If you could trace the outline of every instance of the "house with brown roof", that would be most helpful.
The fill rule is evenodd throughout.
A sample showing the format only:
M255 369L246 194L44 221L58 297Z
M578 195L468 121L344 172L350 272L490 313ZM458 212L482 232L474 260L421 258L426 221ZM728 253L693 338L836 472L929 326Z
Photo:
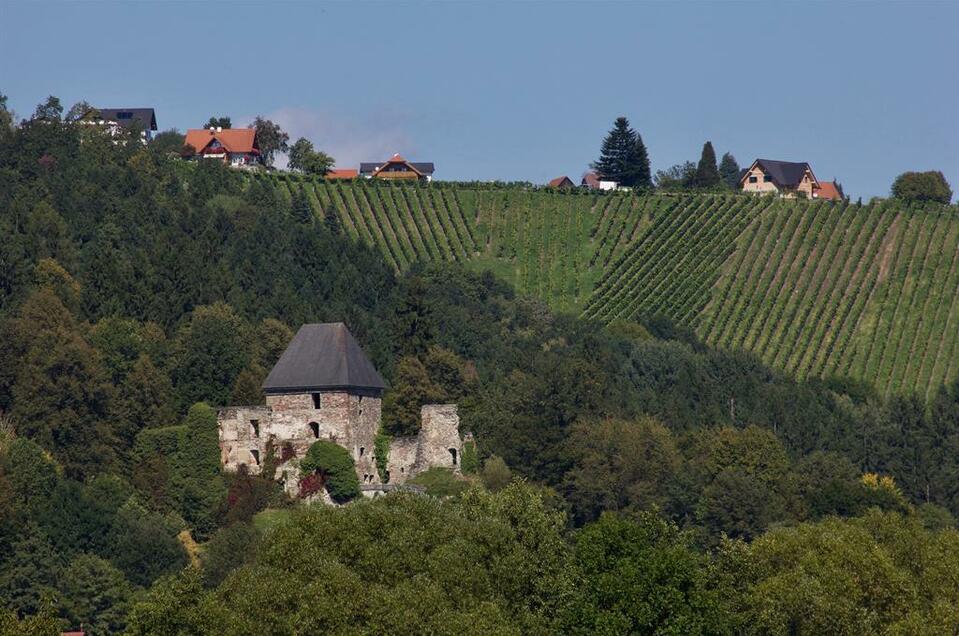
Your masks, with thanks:
M548 186L554 188L571 188L576 187L574 183L569 177L564 175L560 177L555 178L549 181Z
M756 159L740 176L740 188L743 192L760 193L776 193L789 198L799 196L812 199L835 200L842 200L844 197L841 186L836 182L820 182L807 162L792 162L763 159Z
M366 178L376 178L400 180L417 180L423 182L431 182L434 171L434 164L430 162L410 162L397 153L385 162L364 162L360 164L359 174Z
M225 129L218 126L209 128L188 130L185 139L183 157L190 159L207 159L218 160L235 167L248 167L261 164L261 156L254 128L245 128Z

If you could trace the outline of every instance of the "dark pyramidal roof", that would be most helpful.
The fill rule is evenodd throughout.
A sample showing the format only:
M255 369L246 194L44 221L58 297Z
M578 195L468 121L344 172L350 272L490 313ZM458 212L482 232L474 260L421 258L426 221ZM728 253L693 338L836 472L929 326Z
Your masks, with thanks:
M791 162L763 159L756 159L759 166L774 179L774 181L780 185L794 187L798 185L807 169L812 170L807 162Z
M266 393L283 393L338 389L381 393L385 387L384 381L347 328L344 323L303 324L265 380L263 388Z

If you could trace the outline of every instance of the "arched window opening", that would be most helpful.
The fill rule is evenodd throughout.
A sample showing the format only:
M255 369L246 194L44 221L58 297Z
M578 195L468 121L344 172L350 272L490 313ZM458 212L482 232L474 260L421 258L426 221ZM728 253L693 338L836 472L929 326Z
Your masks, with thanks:
M452 462L455 467L457 464L457 449L453 448L448 448L450 455L451 453L452 461Z
M359 457L363 457L364 455L365 449L366 448L361 446L359 449Z
M312 432L314 438L317 439L319 438L319 427L318 423L314 422L309 422L309 426Z
M260 455L258 450L251 450L250 453L253 460L256 466L260 466Z

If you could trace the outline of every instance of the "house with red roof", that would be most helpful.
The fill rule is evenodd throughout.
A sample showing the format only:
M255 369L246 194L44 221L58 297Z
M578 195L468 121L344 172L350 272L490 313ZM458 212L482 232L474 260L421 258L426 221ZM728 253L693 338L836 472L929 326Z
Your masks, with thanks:
M430 162L410 162L397 153L385 162L364 162L360 164L359 175L368 178L376 178L400 180L417 180L423 182L431 182L434 171L434 164Z
M576 187L574 183L569 177L564 175L553 179L549 181L548 186L554 188L571 188Z
M581 185L590 189L608 191L612 191L621 189L616 181L604 177L593 171L589 171L584 174L581 181Z
M326 173L325 178L328 180L348 180L357 178L360 172L356 169L341 169L333 168Z
M226 129L219 127L211 127L202 129L191 129L187 131L182 156L189 159L207 159L218 160L235 167L250 167L261 163L261 155L256 137L256 130L252 128L244 128Z

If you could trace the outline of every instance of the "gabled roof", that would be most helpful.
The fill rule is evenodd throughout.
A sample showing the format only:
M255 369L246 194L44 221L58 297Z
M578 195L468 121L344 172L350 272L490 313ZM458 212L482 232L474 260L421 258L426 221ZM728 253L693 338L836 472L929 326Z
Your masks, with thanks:
M842 200L844 196L841 185L835 181L828 182L819 182L820 187L814 190L814 197L819 199L830 200Z
M203 150L215 139L230 153L245 153L260 154L256 142L256 131L252 128L237 128L216 130L206 129L191 129L187 131L184 144L194 147L198 154L203 154Z
M155 116L155 112L153 108L95 108L85 113L82 117L84 120L95 121L99 120L111 122L115 122L120 126L125 128L131 126L135 121L145 131L154 131L158 130Z
M748 171L757 165L767 174L771 176L775 184L784 187L796 187L801 181L807 169L815 183L817 181L808 162L791 162L763 159L756 159ZM740 182L745 178L746 172L740 178Z
M600 186L600 181L601 177L597 173L593 172L588 172L583 176L581 184L594 189L598 189Z
M421 176L425 176L432 175L434 171L434 164L431 162L410 162L397 153L385 162L361 162L359 172L362 174L369 174L374 175L381 171L391 164L401 163L411 168L411 170Z
M334 168L327 172L325 176L328 179L352 179L358 177L358 170L354 169L336 169Z
M351 391L371 391L380 394L385 387L384 381L347 328L344 323L303 324L265 380L263 387L265 393L287 393L337 389Z
M553 188L564 186L571 187L575 185L569 177L564 175L560 177L555 178L549 181L548 186Z

